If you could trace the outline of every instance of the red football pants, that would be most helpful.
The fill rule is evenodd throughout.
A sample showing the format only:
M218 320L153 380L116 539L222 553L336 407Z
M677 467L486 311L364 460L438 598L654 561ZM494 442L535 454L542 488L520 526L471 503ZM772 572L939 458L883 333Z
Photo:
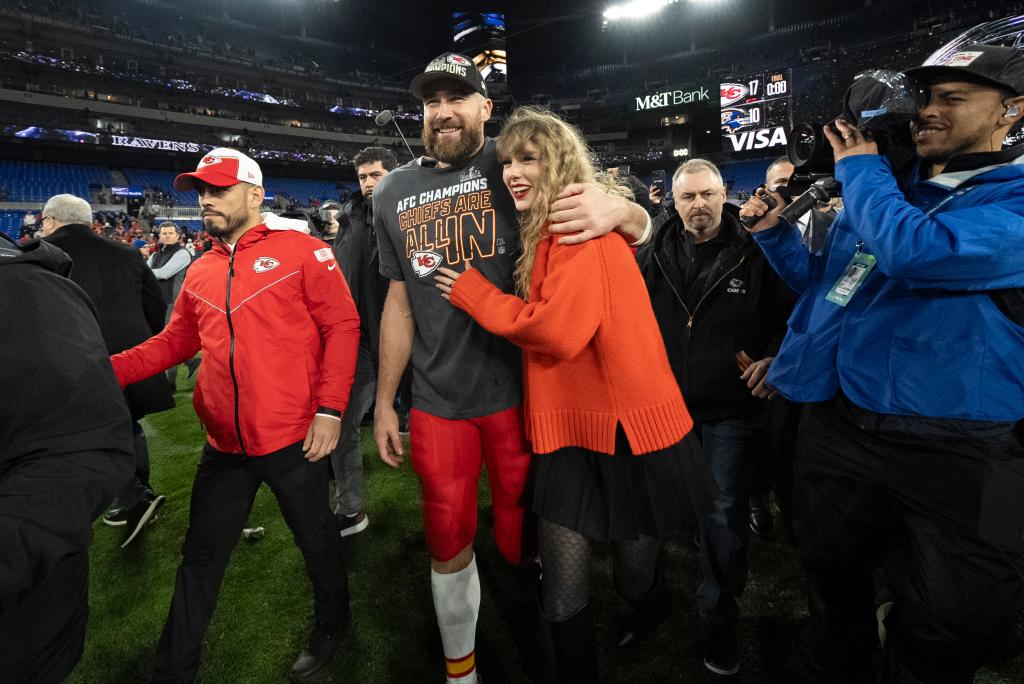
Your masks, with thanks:
M450 420L412 409L410 415L411 463L421 482L422 502L426 539L432 558L440 562L449 561L474 540L477 526L477 492L481 466L485 461L491 488L495 538L498 548L509 562L517 565L523 562L524 548L529 554L534 550L532 541L524 545L524 522L526 511L524 493L530 462L530 453L524 437L521 406L516 406L494 414L470 419Z

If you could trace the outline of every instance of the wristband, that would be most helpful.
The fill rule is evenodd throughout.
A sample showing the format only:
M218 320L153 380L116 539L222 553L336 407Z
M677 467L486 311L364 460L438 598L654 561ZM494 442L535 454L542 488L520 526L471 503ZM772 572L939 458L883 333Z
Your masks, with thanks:
M631 247L638 247L647 243L651 238L653 231L653 221L648 216L644 231L639 239L629 245Z
M322 406L318 406L315 415L320 416L333 418L340 421L341 419L342 413L338 410L327 407Z

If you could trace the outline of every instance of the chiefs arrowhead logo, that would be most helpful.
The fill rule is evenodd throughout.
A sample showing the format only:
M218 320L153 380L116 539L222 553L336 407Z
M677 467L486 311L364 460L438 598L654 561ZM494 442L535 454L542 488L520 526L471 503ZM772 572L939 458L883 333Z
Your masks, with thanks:
M207 155L203 157L200 163L201 166L207 166L221 163L223 161L220 157L213 155Z
M279 261L270 257L258 257L253 263L253 270L257 273L263 273L272 270L280 265Z
M422 251L414 251L411 258L411 267L418 277L425 277L434 271L441 265L442 261L441 256L435 253Z
M725 107L734 104L748 95L749 90L745 85L737 83L720 83L720 106Z
M452 63L463 66L468 66L473 65L471 61L465 58L460 55L452 54L448 56L448 60Z

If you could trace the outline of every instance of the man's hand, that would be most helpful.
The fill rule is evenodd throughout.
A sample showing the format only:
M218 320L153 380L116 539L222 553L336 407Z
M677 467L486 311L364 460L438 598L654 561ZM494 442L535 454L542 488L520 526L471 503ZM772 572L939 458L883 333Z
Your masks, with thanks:
M379 403L374 412L374 436L381 459L386 464L394 468L399 467L404 461L404 455L401 437L399 433L399 421L397 413L391 405L381 406Z
M302 448L307 461L315 462L334 451L339 440L341 423L337 418L319 415L315 415L309 427Z
M841 119L837 119L834 123L839 133L833 132L829 126L824 126L824 134L830 143L834 153L834 159L836 163L849 156L870 154L871 155L879 155L878 146L874 141L865 138L859 130L851 124Z
M766 357L760 360L750 363L741 374L741 379L746 381L746 385L752 389L752 396L763 399L772 397L777 393L765 383L767 374L774 357Z
M767 203L756 193L751 195L750 199L741 206L739 214L742 219L754 215L762 218L751 227L746 229L750 233L755 233L775 227L778 223L780 214L788 203L776 192L770 192L770 196L774 199L776 204L774 208L770 209ZM763 189L758 192L768 192Z
M651 203L655 206L660 206L662 201L662 189L660 185L652 184L649 189L648 196Z
M559 239L559 244L578 244L605 235L628 221L631 202L625 198L604 192L596 183L575 183L567 186L551 205L548 217L550 233L570 233L574 234Z

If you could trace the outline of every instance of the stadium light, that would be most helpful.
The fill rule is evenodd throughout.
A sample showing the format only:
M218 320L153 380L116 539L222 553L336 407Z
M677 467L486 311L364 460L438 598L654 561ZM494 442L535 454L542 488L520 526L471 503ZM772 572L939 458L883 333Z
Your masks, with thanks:
M680 0L631 0L608 7L604 12L603 16L606 22L626 19L631 20L641 19L657 13L666 6Z

